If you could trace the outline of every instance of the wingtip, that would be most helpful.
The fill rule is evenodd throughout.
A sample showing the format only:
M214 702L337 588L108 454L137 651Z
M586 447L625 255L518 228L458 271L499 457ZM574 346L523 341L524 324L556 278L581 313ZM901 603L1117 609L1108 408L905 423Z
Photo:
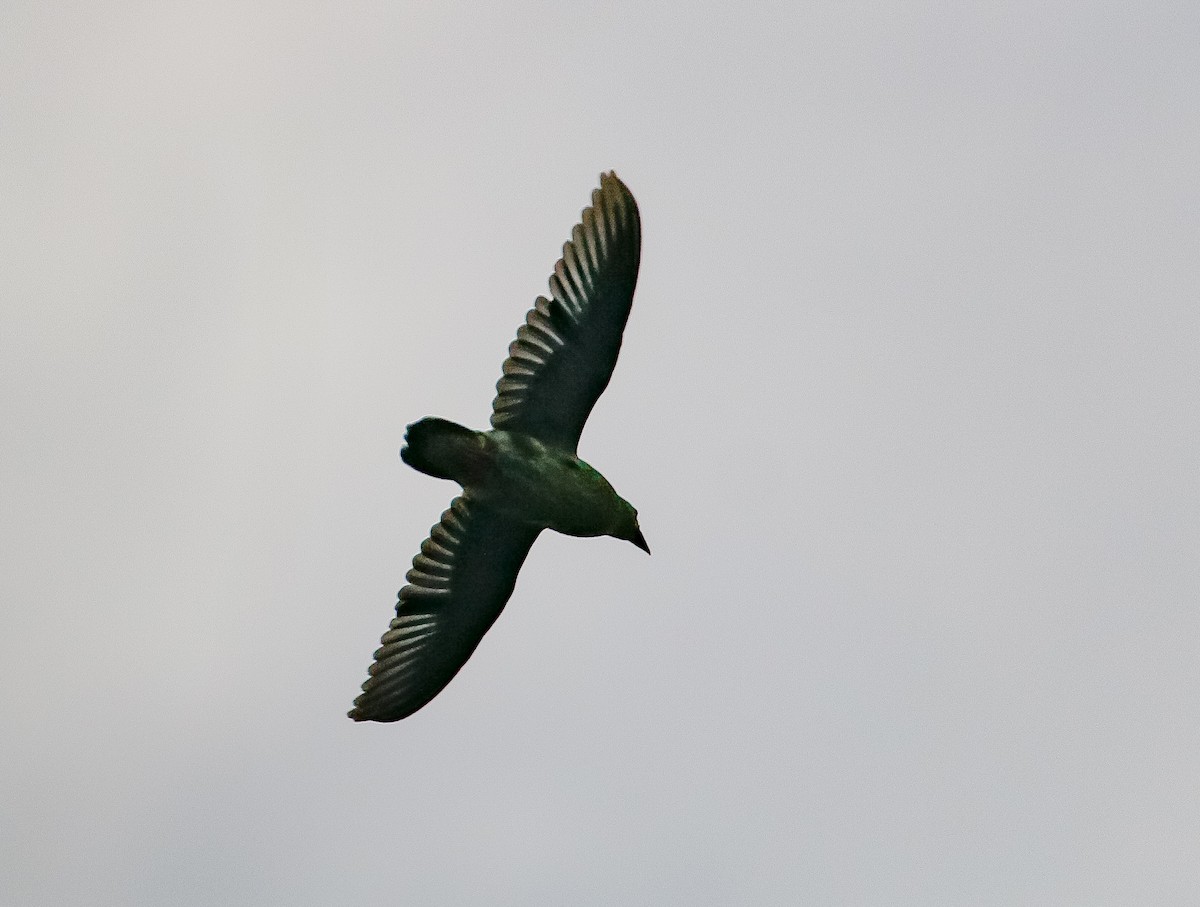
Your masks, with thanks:
M628 188L616 173L615 170L602 171L599 178L599 186L602 192L608 186L612 186L627 193L629 192Z
M361 723L375 721L386 721L395 719L381 718L377 709L369 706L364 702L365 695L357 697L354 701L354 707L347 712L347 717L357 723Z
M640 254L640 217L637 202L628 186L620 179L614 170L601 173L599 187L593 191L592 207L609 211L617 220L626 222L626 226L634 231L639 237L637 250Z

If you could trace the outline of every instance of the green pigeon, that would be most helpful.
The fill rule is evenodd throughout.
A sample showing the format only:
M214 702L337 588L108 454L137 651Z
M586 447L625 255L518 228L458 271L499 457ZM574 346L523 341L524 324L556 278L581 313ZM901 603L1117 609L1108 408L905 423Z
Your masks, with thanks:
M577 442L590 412L607 385L617 359L636 284L640 255L640 218L634 197L613 172L604 173L549 280L551 298L539 297L509 348L493 403L492 430L480 432L431 416L407 426L401 457L405 463L426 474L460 483L462 489L422 544L398 596L396 611L349 717L357 721L393 722L407 717L431 701L460 670L506 605L529 549L543 528L582 538L606 535L630 541L649 553L634 510L598 471L576 456Z

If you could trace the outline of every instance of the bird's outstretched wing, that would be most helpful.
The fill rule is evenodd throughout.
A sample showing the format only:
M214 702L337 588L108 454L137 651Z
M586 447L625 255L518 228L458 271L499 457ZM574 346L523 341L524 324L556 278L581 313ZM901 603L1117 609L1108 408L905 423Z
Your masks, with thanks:
M584 425L594 405L608 383L618 355L635 288L640 256L640 221L636 201L622 182L612 172L601 175L600 187L592 194L592 206L585 209L548 281L552 298L539 297L511 345L493 403L492 427L520 431L573 453Z
M414 559L388 631L383 636L361 694L348 715L356 721L394 721L407 717L433 699L459 671L504 607L513 590L517 574L539 530L512 521L461 496L454 499Z

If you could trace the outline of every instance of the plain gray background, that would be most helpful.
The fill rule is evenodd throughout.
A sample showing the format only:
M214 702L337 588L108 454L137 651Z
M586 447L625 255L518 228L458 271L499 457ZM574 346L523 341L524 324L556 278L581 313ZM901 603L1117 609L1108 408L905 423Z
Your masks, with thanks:
M1186 904L1200 899L1200 418L1200 12L1195 4L534 4L169 2L5 5L0 26L0 403L3 407L0 537L0 903L6 905L582 904ZM541 537L508 608L464 671L432 705L400 725L355 725L346 718L411 557L455 489L407 470L396 457L405 424L429 413L484 427L504 352L604 169L614 168L637 195L645 227L641 277L621 359L580 448L639 509L653 558L620 541Z

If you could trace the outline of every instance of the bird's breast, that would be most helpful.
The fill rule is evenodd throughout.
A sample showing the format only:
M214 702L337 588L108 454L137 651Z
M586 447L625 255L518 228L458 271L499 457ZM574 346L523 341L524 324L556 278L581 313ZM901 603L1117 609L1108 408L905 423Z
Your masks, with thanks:
M612 510L619 499L609 483L593 468L570 453L553 449L530 437L513 432L494 431L487 433L488 444L494 451L492 468L483 480L466 488L468 495L480 503L500 511L520 522L576 536L594 536L606 534L612 526Z

